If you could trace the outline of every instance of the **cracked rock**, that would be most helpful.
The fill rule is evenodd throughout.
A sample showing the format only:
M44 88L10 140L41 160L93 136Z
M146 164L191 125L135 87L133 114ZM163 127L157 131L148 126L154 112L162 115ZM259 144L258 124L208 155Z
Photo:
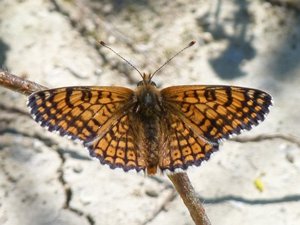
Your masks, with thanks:
M293 4L287 7L282 4L265 3L261 1L199 1L195 0L181 1L95 1L85 0L67 1L55 0L47 1L39 0L33 1L1 0L0 5L0 67L49 87L80 85L115 85L133 88L141 77L115 55L97 44L97 40L103 40L143 72L152 72L172 55L192 40L198 40L197 44L177 57L153 78L160 87L187 84L218 84L246 86L265 90L273 96L275 103L265 122L251 131L221 145L220 150L198 168L193 168L188 172L195 189L205 206L212 225L255 224L298 225L300 220L299 194L300 172L300 132L299 128L300 114L299 70L300 48L299 10L294 10ZM98 160L93 160L82 146L44 130L31 119L26 108L26 97L0 87L0 224L9 225L60 224L69 225L118 225L122 224L139 225L177 224L192 225L192 220L181 199L177 197L166 177L149 178L144 175L113 170L99 164ZM264 190L260 192L252 182L263 173Z

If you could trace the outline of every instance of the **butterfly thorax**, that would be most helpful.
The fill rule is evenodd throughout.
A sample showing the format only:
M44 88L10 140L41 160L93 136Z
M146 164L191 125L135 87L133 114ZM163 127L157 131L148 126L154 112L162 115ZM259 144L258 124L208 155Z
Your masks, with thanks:
M139 86L136 93L137 95L137 104L136 111L144 116L149 117L153 116L161 112L162 111L161 104L161 97L159 92L157 88L156 87L149 84L144 84L146 85Z

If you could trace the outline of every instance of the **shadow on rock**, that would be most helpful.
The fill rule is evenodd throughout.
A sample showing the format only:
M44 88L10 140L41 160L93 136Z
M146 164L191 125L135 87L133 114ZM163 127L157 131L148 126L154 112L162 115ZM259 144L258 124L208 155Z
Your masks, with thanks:
M219 0L214 12L210 12L201 17L197 18L198 25L202 27L205 31L211 33L215 40L227 40L228 42L226 49L215 58L209 60L212 67L220 78L228 80L234 79L245 75L245 73L242 69L243 62L246 60L250 60L255 57L256 53L251 41L252 37L248 33L248 24L250 23L251 17L249 13L247 8L248 4L246 1L236 1L238 8L233 15L232 20L226 21L220 21L220 13L222 9L222 2L223 1ZM235 34L231 35L227 34L225 26L233 27Z
M4 65L6 60L6 54L9 49L10 49L9 46L0 39L0 68L3 68Z
M240 42L231 41L228 46L219 57L209 60L210 63L212 67L219 76L223 79L230 80L245 75L245 73L242 69L241 66L244 60L248 60L252 59L255 55L255 51L249 42L239 43Z

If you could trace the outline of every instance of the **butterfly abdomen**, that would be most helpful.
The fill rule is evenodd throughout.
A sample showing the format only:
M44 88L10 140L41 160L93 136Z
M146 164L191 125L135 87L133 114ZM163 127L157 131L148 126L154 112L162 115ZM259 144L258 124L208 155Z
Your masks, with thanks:
M155 117L156 116L153 116L149 117L142 117L141 119L143 123L143 129L144 135L145 141L144 139L145 146L146 166L146 170L147 174L151 175L156 173L159 162L159 146L160 141L161 134L160 136L159 118Z

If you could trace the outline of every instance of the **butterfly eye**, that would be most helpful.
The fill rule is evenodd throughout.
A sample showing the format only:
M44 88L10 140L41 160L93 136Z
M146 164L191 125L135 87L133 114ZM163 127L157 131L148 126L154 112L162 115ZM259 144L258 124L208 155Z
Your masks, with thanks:
M150 84L153 86L157 87L156 83L152 81L151 82Z
M143 85L143 81L139 81L137 84L138 87Z

